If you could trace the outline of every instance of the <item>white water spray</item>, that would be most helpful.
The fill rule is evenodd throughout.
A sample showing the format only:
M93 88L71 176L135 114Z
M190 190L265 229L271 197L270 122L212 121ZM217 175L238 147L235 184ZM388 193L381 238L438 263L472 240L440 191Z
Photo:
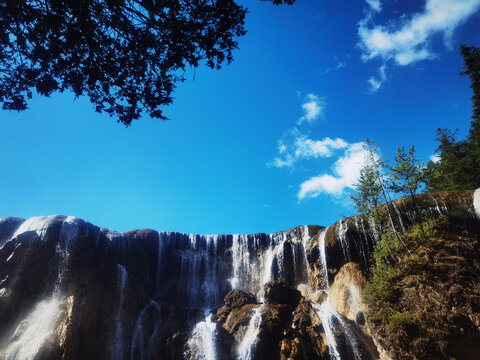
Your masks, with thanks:
M34 359L39 350L48 338L53 335L55 329L58 321L58 316L60 312L60 306L62 299L55 295L50 298L38 302L31 312L21 321L11 339L4 353L0 354L0 358L7 360L30 360Z
M475 190L473 200L473 204L476 215L480 218L480 188L479 188Z
M204 321L198 322L193 331L192 336L189 342L189 349L187 355L190 359L201 360L216 360L216 353L215 338L216 324L212 321L211 316L213 315L207 313Z
M247 329L242 341L240 343L237 350L238 360L249 360L252 358L253 350L253 346L258 335L260 329L260 325L262 320L261 311L263 310L264 304L259 307L255 308L253 312Z
M123 312L123 307L125 296L125 292L126 286L128 279L128 275L123 265L117 263L117 269L118 273L117 278L117 300L118 298L117 313L115 319L115 326L113 339L111 347L111 360L122 360L123 358L124 347L122 314Z

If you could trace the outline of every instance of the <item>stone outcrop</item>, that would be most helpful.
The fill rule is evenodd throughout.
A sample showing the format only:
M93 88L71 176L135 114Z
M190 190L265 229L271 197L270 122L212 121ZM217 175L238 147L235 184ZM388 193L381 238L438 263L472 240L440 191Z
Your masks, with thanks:
M297 290L290 287L284 283L279 281L272 280L264 285L264 298L265 304L285 304L292 307L296 307L302 297L300 291Z
M242 291L237 289L238 290L231 291L226 295L224 299L225 305L234 308L241 307L248 304L256 304L258 303L256 299L255 295L248 293Z
M363 290L365 288L367 281L365 274L358 263L350 262L342 266L336 275L333 283L330 289L330 302L340 314L352 321L362 322L366 308L365 304L362 302Z

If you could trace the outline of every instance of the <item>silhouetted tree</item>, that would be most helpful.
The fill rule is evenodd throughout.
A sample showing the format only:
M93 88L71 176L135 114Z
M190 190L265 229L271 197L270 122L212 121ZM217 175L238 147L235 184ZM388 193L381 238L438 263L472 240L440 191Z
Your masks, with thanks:
M153 118L165 119L161 107L172 103L172 93L177 83L184 80L184 71L189 66L195 68L204 60L209 68L219 69L224 62L230 63L233 59L232 52L238 45L235 38L245 34L244 20L247 9L239 5L233 0L192 0L188 1L168 0L0 0L0 101L7 110L25 110L34 90L41 95L48 96L57 91L71 90L76 97L87 95L97 111L107 113L126 125L139 118L144 111ZM293 0L272 0L277 5L283 3L292 4Z

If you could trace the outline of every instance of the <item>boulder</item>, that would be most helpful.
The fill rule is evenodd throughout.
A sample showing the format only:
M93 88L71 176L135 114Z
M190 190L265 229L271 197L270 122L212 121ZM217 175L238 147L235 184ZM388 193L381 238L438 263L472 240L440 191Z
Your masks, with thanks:
M264 289L264 300L265 304L285 304L293 307L297 306L302 296L301 295L300 291L292 288L284 283L279 281L274 280L265 284Z
M226 305L233 308L241 307L247 304L256 304L258 303L256 298L253 294L244 292L245 291L237 290L232 290L234 291L230 291L225 297L224 300Z
M362 301L363 290L366 285L366 278L359 264L357 263L349 262L341 267L334 280L329 292L330 296L329 298L330 302L338 312L350 320L355 321L363 319L363 316L359 314L365 312L366 308Z

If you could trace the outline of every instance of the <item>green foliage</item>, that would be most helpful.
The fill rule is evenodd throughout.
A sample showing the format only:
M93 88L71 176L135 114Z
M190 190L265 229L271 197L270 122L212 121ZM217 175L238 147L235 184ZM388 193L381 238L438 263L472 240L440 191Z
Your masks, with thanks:
M467 140L457 141L456 137L456 133L446 129L438 129L436 139L440 144L437 151L440 155L440 161L436 162L430 161L424 173L424 177L427 188L431 191L458 190L474 189L480 185L480 169L475 162L474 150L471 143Z
M460 75L469 75L471 82L471 87L474 94L471 100L472 100L473 113L472 116L473 119L480 119L480 49L473 46L460 45L460 54L462 55L464 62L464 70Z
M424 242L429 240L435 237L438 232L434 225L434 221L431 219L419 223L413 224L409 230L408 237L413 240L419 242Z
M354 185L357 194L351 194L350 197L354 204L357 209L360 213L369 212L375 209L381 202L380 198L381 192L380 184L378 182L375 169L372 165L367 165L361 169L360 174L358 181Z
M480 49L473 47L462 45L460 51L464 61L464 71L460 74L469 76L471 81L471 87L473 91L472 104L473 110L471 126L469 131L469 135L465 140L457 141L455 132L447 129L437 129L437 140L439 144L437 151L440 157L440 161L436 163L430 161L425 172L425 180L427 187L430 191L475 189L480 186L480 148Z
M398 243L391 235L383 235L379 243L375 248L372 256L373 260L373 264L371 270L371 277L365 288L363 301L368 305L375 309L373 319L379 320L388 315L387 309L383 308L382 303L395 301L395 292L391 284L392 279L396 276L396 270L394 266L395 260L394 255L398 248Z
M397 156L394 157L395 165L387 167L390 171L389 173L390 189L396 193L401 193L413 196L417 193L420 188L423 181L423 173L424 165L416 158L414 145L413 145L407 150L409 151L405 153L404 146L397 148Z

